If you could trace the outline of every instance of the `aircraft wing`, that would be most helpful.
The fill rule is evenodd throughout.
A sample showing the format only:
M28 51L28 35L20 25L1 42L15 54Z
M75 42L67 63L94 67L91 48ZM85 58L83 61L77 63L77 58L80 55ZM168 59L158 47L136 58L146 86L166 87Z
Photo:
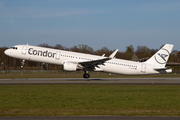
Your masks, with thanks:
M104 65L104 61L105 62L113 58L114 58L114 57L116 54L118 50L118 49L114 51L109 57L101 59L91 61L79 62L79 64L80 64L86 69L94 70L96 66L97 67L99 68L98 64L99 65Z
M105 58L103 59L95 60L91 61L81 62L78 63L80 64L87 69L96 69L94 68L99 66L97 65L103 65L105 61L112 59L110 58Z

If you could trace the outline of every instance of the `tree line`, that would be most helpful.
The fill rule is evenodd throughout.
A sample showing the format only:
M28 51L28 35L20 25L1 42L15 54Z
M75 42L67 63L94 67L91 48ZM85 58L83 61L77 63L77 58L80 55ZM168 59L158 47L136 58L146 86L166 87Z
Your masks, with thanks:
M156 53L159 49L149 49L148 47L144 46L137 46L136 50L133 46L134 45L130 45L126 47L126 51L124 52L118 52L115 57L117 58L129 60L138 61L143 61L149 58ZM83 53L98 55L102 56L104 53L107 57L115 50L110 50L106 47L102 47L101 49L97 50L93 50L93 48L87 45L81 44L68 48L59 44L54 45L56 46L51 46L47 44L39 44L38 46L44 47L57 49L62 50L78 52ZM0 47L0 56L1 69L11 70L15 70L20 69L20 68L22 61L23 60L21 60L6 56L4 53L5 50L9 48L6 47ZM27 61L26 60L24 69L31 70L40 70L44 68L46 67L42 66L42 63L35 62L29 61ZM174 50L173 50L168 61L168 62L172 62L179 63L180 57L180 51ZM61 69L61 67L54 65L48 65L48 69L51 70L57 70ZM161 48L163 46L162 44ZM47 65L46 66L47 68Z

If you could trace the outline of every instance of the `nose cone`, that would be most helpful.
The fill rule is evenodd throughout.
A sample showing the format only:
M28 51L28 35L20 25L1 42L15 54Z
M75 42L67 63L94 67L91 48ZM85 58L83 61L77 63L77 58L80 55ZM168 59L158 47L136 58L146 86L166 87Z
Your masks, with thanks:
M8 49L4 51L5 54L9 56L11 55L11 50Z

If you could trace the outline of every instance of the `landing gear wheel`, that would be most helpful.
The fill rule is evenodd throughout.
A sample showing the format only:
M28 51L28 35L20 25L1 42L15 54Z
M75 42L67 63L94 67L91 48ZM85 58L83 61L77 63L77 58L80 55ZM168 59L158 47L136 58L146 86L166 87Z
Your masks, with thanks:
M91 76L87 73L86 73L84 74L83 75L84 78L89 78Z

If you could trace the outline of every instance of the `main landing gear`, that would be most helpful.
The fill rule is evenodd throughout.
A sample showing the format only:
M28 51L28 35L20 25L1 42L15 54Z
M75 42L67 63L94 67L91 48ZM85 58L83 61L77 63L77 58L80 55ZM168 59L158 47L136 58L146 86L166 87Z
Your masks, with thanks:
M89 75L88 71L84 71L85 73L83 75L84 78L89 78L90 77L90 73Z

